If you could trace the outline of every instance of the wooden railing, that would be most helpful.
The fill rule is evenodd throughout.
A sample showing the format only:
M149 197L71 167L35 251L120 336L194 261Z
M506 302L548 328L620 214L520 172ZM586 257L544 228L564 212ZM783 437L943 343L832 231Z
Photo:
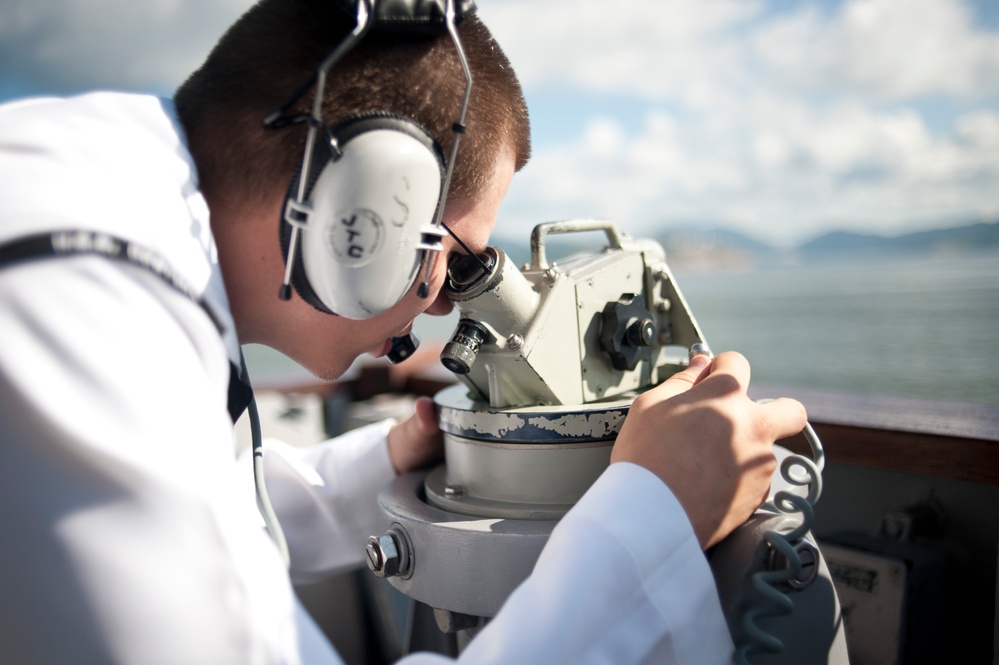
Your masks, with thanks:
M812 425L822 441L829 461L859 466L882 468L918 474L993 484L999 484L999 405L969 403L877 395L848 394L807 389L762 387L751 389L751 396L791 396L805 404ZM804 439L799 437L783 444L799 453L808 451Z

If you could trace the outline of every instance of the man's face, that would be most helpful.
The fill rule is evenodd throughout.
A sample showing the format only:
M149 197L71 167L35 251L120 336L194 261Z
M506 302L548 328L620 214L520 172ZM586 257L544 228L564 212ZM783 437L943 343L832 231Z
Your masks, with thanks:
M434 260L427 299L417 296L418 283L414 285L398 304L378 316L361 321L326 315L315 310L300 300L295 304L309 308L311 312L301 311L300 325L289 323L280 350L321 378L334 379L347 370L357 357L365 353L378 358L388 352L391 337L401 336L410 331L414 318L422 312L442 316L451 312L452 303L440 292L445 281L447 261L452 252L465 253L449 235L442 238L443 250ZM494 225L499 206L509 186L514 170L514 157L505 151L497 161L491 181L477 199L452 202L445 207L444 222L473 251L480 253L486 246Z

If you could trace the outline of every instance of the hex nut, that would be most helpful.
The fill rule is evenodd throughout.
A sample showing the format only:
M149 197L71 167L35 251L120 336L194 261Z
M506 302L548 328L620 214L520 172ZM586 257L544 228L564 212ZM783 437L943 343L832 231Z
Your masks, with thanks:
M368 566L377 577L393 577L399 574L401 559L396 539L391 533L380 536L370 536L366 548Z

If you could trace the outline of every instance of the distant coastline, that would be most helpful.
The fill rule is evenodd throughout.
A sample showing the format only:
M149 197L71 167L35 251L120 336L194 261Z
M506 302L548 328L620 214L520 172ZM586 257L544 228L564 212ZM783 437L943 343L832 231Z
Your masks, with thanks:
M737 232L719 229L681 229L661 234L658 238L666 250L669 263L676 272L743 272L765 263L793 264L820 261L866 260L892 257L903 258L941 258L994 252L999 254L999 222L980 222L956 227L918 232L893 237L844 231L833 231L791 248L778 248Z
M868 234L845 231L833 231L790 248L777 247L745 234L720 227L689 226L673 228L657 234L655 238L666 250L668 263L674 271L684 273L747 272L767 264L794 264L818 261L868 260L880 257L951 257L969 254L999 253L999 221L971 223L959 226L892 236ZM519 266L530 259L526 238L508 238L496 233L493 242L504 249ZM593 238L576 238L569 236L559 239L561 250L553 255L566 255L579 251L593 249Z

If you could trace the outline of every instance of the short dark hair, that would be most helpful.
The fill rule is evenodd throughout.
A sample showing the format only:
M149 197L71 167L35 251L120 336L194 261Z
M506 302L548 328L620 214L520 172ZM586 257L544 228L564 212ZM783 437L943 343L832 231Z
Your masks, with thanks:
M262 119L289 99L312 76L319 62L354 28L355 18L343 13L332 0L261 0L229 28L205 61L176 92L175 102L206 192L234 194L256 202L286 187L302 158L305 124L277 130L264 129ZM328 75L322 118L329 126L363 111L384 111L410 117L436 138L448 156L453 135L451 128L458 115L466 81L450 36L402 36L371 31ZM530 128L523 92L510 63L485 26L471 14L458 27L474 81L466 122L468 133L461 139L448 199L470 198L482 190L493 174L493 166L502 149L512 149L517 169L527 161L530 151ZM308 112L313 98L311 90L299 102L294 112Z

